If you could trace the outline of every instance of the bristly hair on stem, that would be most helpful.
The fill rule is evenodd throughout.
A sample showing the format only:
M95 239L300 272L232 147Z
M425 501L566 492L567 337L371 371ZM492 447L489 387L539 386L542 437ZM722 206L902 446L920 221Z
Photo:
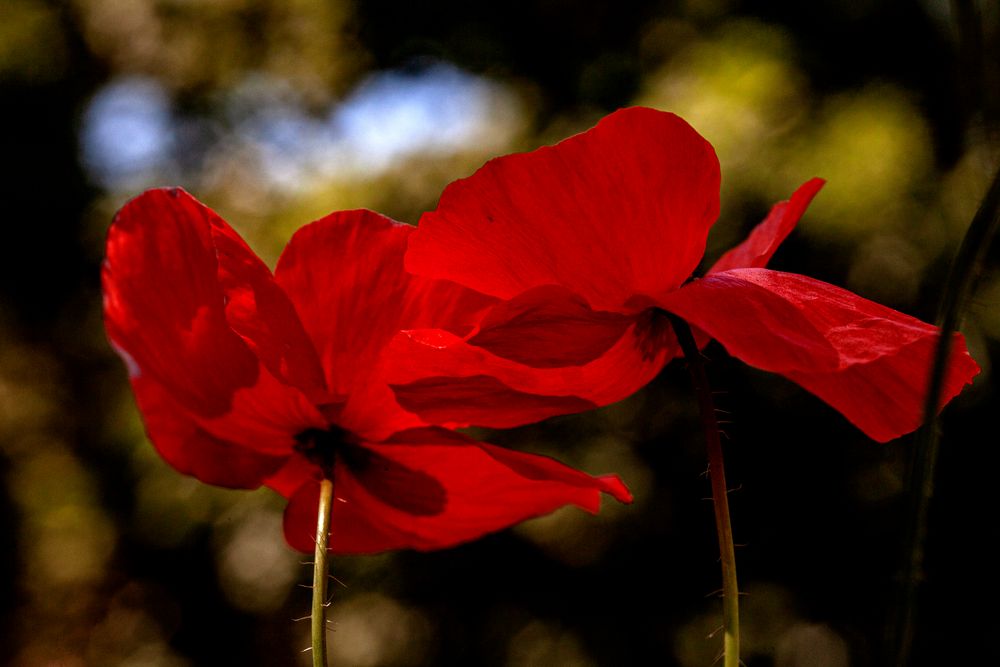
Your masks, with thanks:
M683 319L668 313L667 316L672 324L678 340L684 354L698 400L701 422L705 434L709 465L709 475L720 551L723 585L723 667L739 667L740 636L739 613L739 597L734 546L728 501L728 494L719 426L707 374L702 356L689 326Z
M312 660L313 667L327 667L326 632L326 622L328 571L328 545L332 500L333 484L331 479L325 477L320 483L313 584L311 618Z

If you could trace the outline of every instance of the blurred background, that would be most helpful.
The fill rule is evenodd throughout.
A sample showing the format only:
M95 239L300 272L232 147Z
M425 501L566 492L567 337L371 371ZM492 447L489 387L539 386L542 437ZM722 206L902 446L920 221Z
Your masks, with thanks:
M176 183L218 210L271 265L294 229L332 210L364 206L414 224L447 184L496 155L535 148L586 128L617 107L640 103L679 113L715 145L723 165L722 210L707 256L714 259L810 176L829 182L771 266L820 278L932 321L950 260L1000 160L1000 6L990 0L782 0L517 0L502 3L299 0L1 0L0 5L0 142L3 152L0 258L0 665L41 666L307 665L309 571L281 539L282 500L269 491L235 492L207 487L168 468L147 443L121 365L103 338L98 277L106 229L116 208L147 187ZM452 550L334 559L331 661L337 667L448 665L523 666L711 665L721 646L718 555L697 414L683 363L674 363L651 386L617 406L486 437L499 444L552 455L592 473L619 472L637 496L630 508L608 503L598 518L571 508ZM878 446L795 384L745 367L715 345L707 349L721 407L729 411L727 454L743 601L744 661L752 667L882 665L905 518L904 476L913 437ZM997 385L991 363L1000 349L1000 261L993 251L962 326L983 374L947 409L914 664L988 664L1000 658L991 543L997 536Z

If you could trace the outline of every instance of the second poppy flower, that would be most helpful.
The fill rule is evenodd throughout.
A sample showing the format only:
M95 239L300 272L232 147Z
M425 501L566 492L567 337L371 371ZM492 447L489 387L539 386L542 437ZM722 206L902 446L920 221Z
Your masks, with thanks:
M919 427L937 328L829 284L804 276L764 268L823 184L818 178L807 182L786 202L779 203L744 242L725 255L701 279L692 277L704 253L706 237L719 212L720 168L713 147L678 116L645 108L629 108L611 114L592 129L553 146L492 160L469 178L456 181L445 190L435 211L425 214L409 243L406 268L423 277L450 280L499 299L480 313L474 329L464 335L438 328L407 330L393 341L392 385L401 405L429 419L451 418L457 423L504 427L618 401L646 384L679 350L666 313L685 319L703 341L713 337L735 356L756 367L781 374L823 399L876 441L886 441ZM941 404L952 399L979 370L957 333Z

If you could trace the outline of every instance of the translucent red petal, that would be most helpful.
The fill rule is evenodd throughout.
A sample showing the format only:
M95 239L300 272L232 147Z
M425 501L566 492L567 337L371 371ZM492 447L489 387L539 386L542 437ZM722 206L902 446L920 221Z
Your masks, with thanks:
M579 412L618 401L630 395L649 382L678 351L672 331L646 314L633 321L612 347L592 361L578 365L539 368L498 356L455 335L439 330L404 331L394 338L386 356L393 361L387 365L386 378L402 406L428 420L445 425L475 425L502 428L534 422L551 416Z
M383 348L400 329L431 325L462 332L469 332L480 311L496 300L447 282L413 277L402 268L408 238L413 228L371 211L355 210L334 213L299 230L293 237L280 258L275 279L289 297L322 361L327 384L335 394L345 397L367 382L379 364Z
M762 268L766 266L780 245L796 226L809 204L826 182L815 177L799 187L789 200L780 202L774 205L765 220L758 224L743 242L728 251L710 268L709 274L737 268Z
M445 190L435 211L423 215L418 231L412 235L406 268L421 275L449 280L507 300L535 287L553 284L568 288L595 309L635 313L636 309L628 305L637 294L655 298L680 286L697 266L703 254L707 232L719 213L719 163L711 146L680 117L646 108L628 108L608 115L592 129L549 147L492 160L470 177L452 183Z
M626 503L632 499L622 483L615 477L592 477L547 458L476 443L458 434L438 429L420 429L399 434L389 442L364 445L384 467L387 463L396 473L376 477L370 472L358 472L348 465L338 466L335 471L330 547L335 553L368 553L397 548L438 549L465 542L566 505L575 505L593 513L599 509L601 492L609 493ZM285 537L294 548L307 553L313 550L318 500L318 481L308 480L293 494L285 513Z
M920 425L937 328L837 287L804 276L761 269L738 269L712 274L675 292L662 305L717 339L733 355L754 366L785 375L825 400L872 438L885 441L916 429ZM968 354L960 336L956 336L953 358L946 380L944 402L955 396L978 372L978 367Z

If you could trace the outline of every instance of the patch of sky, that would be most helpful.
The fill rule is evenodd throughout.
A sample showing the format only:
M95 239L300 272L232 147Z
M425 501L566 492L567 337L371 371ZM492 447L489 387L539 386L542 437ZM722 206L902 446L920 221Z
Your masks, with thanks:
M381 171L400 159L419 153L446 154L462 150L477 142L488 129L495 102L502 94L498 84L463 71L449 64L437 63L420 69L386 71L373 74L330 113L327 126L332 143L342 155L348 166L364 171Z
M80 138L81 161L95 182L110 190L132 189L144 185L151 179L169 169L174 145L172 110L169 95L155 80L137 76L112 80L93 97L83 115Z
M512 132L520 113L513 95L499 83L474 75L443 62L372 73L351 92L324 113L311 114L287 82L253 74L224 95L218 110L228 131L214 138L215 146L180 146L191 133L181 130L199 119L173 117L169 95L154 80L139 78L113 80L96 95L84 115L81 140L83 162L96 181L110 190L139 185L176 163L172 155L194 155L249 148L262 178L278 188L294 190L328 178L369 178L416 154L446 155L472 148L502 147ZM194 167L190 160L184 160L184 172ZM184 173L185 182L197 176Z
M256 76L249 77L228 95L225 115L236 136L237 145L249 145L253 150L262 173L273 185L287 189L293 189L311 180L313 154L325 141L322 121L307 112L295 90L282 80Z

